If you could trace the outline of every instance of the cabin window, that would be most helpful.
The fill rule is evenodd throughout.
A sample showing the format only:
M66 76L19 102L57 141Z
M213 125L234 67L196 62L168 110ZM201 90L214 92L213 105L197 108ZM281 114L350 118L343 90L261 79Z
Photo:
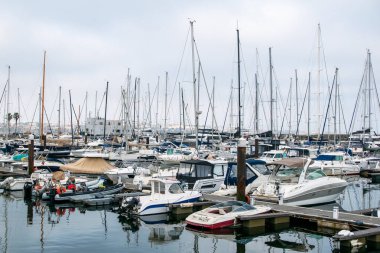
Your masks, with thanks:
M281 154L276 154L274 158L283 158L283 155Z
M214 170L214 174L218 176L223 176L224 174L224 166L222 165L215 165Z
M157 182L153 182L153 187L154 185L153 190L154 188L154 193L158 193L159 191L159 183Z
M212 173L212 168L211 166L203 165L197 165L196 169L197 175L195 176L200 177L211 177ZM193 174L192 175L193 177Z
M183 193L183 191L179 185L177 184L172 184L169 188L169 190L167 190L171 193L175 194L179 193Z
M160 188L160 194L165 194L165 184L163 182L159 182Z
M246 179L250 179L257 176L256 175L247 165L246 170Z

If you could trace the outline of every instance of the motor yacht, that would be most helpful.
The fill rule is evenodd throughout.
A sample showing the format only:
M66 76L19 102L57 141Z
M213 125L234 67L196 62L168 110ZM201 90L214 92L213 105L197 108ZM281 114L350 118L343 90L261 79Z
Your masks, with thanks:
M272 173L266 182L262 183L253 193L254 197L272 200L281 203L279 204L306 206L334 202L347 186L348 184L345 180L335 177L327 177L321 168L317 167L311 167L313 160L309 159L293 158L289 158L279 161L271 163L273 167Z

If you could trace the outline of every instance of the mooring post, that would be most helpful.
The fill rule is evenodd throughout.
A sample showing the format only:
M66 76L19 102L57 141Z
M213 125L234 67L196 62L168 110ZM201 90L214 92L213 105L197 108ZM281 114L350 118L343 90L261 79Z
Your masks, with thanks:
M34 165L34 135L32 134L30 134L28 140L29 138L28 151L28 174L31 175L33 171Z
M239 141L237 149L237 194L236 199L239 201L245 201L245 197L246 179L246 167L245 163L246 153L246 141L244 138L240 138Z

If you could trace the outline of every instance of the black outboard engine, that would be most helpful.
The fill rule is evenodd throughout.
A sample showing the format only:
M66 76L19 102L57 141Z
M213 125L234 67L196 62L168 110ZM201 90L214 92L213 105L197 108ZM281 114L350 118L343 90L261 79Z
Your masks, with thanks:
M31 182L26 182L24 185L23 189L24 193L24 199L31 199L32 197L33 183Z
M139 203L140 202L138 197L127 197L122 200L121 206L121 210L127 212L132 212Z
M53 187L51 187L49 193L50 201L53 202L54 202L56 193L56 189Z

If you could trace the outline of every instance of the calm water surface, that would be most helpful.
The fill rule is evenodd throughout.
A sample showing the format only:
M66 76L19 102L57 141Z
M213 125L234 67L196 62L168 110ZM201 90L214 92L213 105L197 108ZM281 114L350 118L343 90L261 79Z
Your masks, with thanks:
M275 232L255 231L248 232L233 230L224 230L217 234L207 234L188 230L183 221L174 221L166 216L149 217L144 219L129 219L114 212L111 208L105 209L68 208L63 206L48 206L43 203L28 203L23 200L22 193L12 193L10 194L0 194L0 252L112 252L161 252L165 253L206 252L319 252L332 252L333 247L331 238L295 229L289 229ZM354 210L380 206L380 185L368 185L364 179L352 182L338 201L345 210Z

